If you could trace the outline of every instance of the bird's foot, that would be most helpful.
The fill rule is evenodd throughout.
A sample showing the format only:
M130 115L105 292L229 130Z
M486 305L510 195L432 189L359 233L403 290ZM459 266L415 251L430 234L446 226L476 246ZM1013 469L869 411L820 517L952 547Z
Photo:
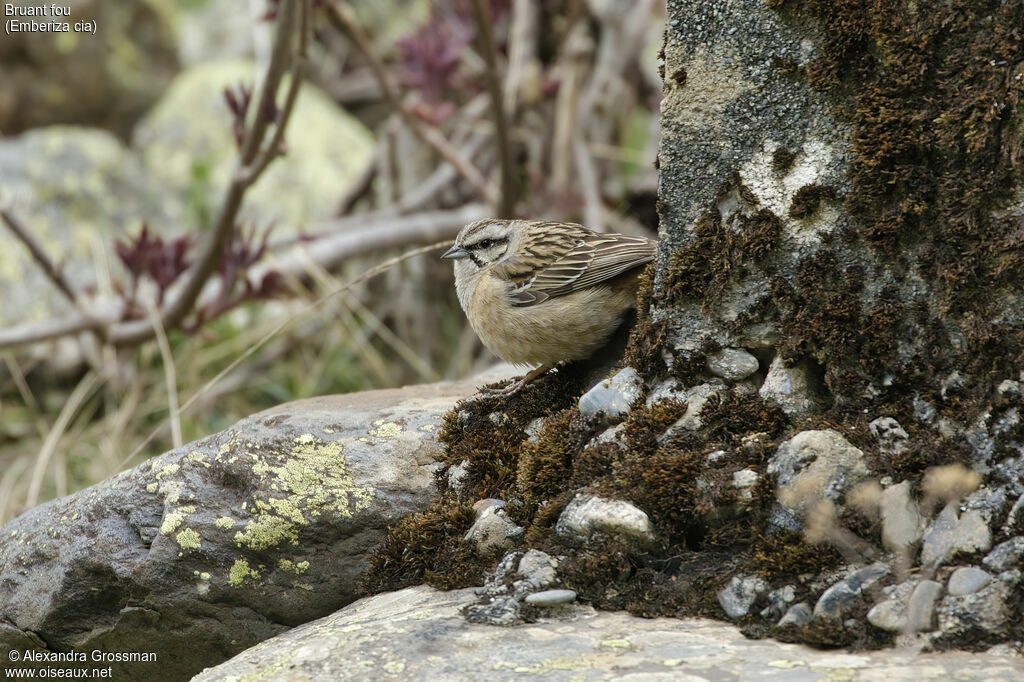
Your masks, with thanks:
M492 397L510 397L518 393L529 384L554 367L554 365L543 365L530 371L522 378L512 382L504 387L484 387L480 389L480 393Z

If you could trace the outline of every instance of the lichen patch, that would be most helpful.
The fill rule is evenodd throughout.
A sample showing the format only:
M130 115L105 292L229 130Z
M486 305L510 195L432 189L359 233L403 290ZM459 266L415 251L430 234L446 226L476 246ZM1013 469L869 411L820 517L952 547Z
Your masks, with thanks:
M300 529L308 525L310 519L326 514L347 518L367 507L374 497L373 489L355 484L348 472L342 443L321 441L311 434L303 434L295 439L290 452L278 454L265 453L252 467L252 473L261 479L264 489L273 493L255 495L250 510L256 516L234 535L237 546L260 550L286 544L297 545ZM272 459L278 459L280 464L271 463Z

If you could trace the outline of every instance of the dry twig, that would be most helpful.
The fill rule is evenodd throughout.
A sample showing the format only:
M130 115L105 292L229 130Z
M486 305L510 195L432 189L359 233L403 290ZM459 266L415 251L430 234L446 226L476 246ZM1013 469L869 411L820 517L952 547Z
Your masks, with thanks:
M0 208L0 217L17 239L23 243L44 273L73 306L79 307L79 301L70 283L64 276L60 268L56 266L26 227L6 208Z
M374 50L370 39L360 24L350 5L344 0L327 0L334 16L342 29L368 62L380 85L381 89L393 108L407 125L424 143L433 148L449 163L492 204L498 204L500 200L498 190L486 178L481 171L460 153L437 128L424 121L413 113L403 102L384 65Z
M486 66L485 73L485 80L492 104L497 146L501 170L501 198L498 207L498 216L512 217L518 197L517 185L512 164L507 117L503 97L501 78L498 73L497 54L488 0L472 0L471 4L480 44L480 49Z
M209 234L195 263L186 275L184 285L163 309L160 316L164 329L177 329L193 309L204 286L219 264L246 192L274 157L280 153L280 144L291 113L299 84L306 41L310 0L283 0L278 8L277 31L267 71L262 83L253 120L246 130L237 166ZM153 337L155 331L150 319L122 322L111 329L107 339L116 346L136 345ZM276 109L275 99L290 60L292 64L292 79L285 103L274 122L275 129L268 143L266 137ZM299 35L296 40L296 24Z
M346 217L326 222L313 227L318 231L323 231L324 236L311 243L296 244L293 252L278 256L273 265L274 270L286 277L301 277L304 272L303 261L310 256L322 267L330 269L347 259L385 249L453 237L463 225L491 214L489 207L483 204L468 204L453 210L416 213L406 216L397 216L390 212ZM79 313L69 316L0 330L0 349L44 341L87 331L95 324L115 324L122 312L119 305L98 305L89 311L89 319ZM256 264L247 274L249 281L256 285L267 272L270 266ZM213 292L208 292L198 302L202 305Z

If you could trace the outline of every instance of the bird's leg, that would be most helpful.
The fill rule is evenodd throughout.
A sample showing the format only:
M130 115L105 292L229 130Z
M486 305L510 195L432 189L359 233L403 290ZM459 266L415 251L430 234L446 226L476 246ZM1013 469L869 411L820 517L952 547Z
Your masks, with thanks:
M510 396L516 394L526 386L551 369L556 365L553 364L543 364L529 372L522 378L502 388L484 388L480 391L489 395L499 396Z

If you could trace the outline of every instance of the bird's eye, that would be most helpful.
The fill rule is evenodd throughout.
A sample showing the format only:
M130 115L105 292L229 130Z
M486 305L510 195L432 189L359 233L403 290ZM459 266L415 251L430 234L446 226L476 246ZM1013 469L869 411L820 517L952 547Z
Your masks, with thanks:
M477 244L477 247L485 249L490 247L494 242L490 239L484 239Z

